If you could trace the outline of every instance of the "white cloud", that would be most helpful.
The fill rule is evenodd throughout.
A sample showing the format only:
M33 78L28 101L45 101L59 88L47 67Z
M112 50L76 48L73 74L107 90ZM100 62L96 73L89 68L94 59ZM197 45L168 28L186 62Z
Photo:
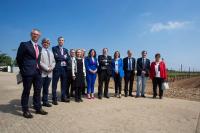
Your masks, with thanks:
M170 21L166 23L161 23L161 22L153 24L150 30L152 32L159 32L165 30L171 30L184 28L185 26L189 24L189 22L187 21L180 22L178 21Z

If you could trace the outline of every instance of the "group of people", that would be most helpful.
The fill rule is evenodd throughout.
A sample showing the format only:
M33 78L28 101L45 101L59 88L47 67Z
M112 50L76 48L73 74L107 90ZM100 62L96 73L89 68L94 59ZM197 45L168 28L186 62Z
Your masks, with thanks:
M49 87L52 79L52 105L58 105L58 99L57 88L59 79L60 79L61 95L60 93L61 102L70 102L70 97L74 97L76 102L82 102L82 95L86 95L87 99L94 99L94 88L97 76L98 74L98 98L102 100L102 97L109 98L109 81L112 76L114 80L115 90L115 97L121 98L122 84L123 77L125 82L124 91L125 97L129 96L133 97L132 90L133 92L133 85L135 74L137 75L137 85L136 98L141 97L145 97L146 80L150 77L152 79L153 87L153 98L156 98L157 94L157 85L159 88L159 98L162 99L163 93L162 84L167 77L166 67L164 62L161 60L161 56L158 52L155 56L155 60L151 63L149 59L147 59L147 51L142 51L142 57L136 60L130 50L127 51L127 57L122 59L119 51L115 51L113 58L108 55L108 48L103 48L102 54L97 57L95 49L90 49L87 56L85 56L85 50L81 49L70 49L69 54L67 49L63 47L64 43L64 37L59 37L57 46L52 47L52 50L49 49L50 45L50 40L46 38L42 39L42 47L37 43L41 35L40 30L34 29L31 32L31 40L26 42L21 42L20 46L19 46L16 59L22 76L23 84L23 90L21 98L22 111L25 118L33 118L33 116L30 112L28 106L29 96L32 85L34 90L33 99L33 104L36 114L47 115L48 113L42 109L42 105L48 107L52 106L48 100L49 92ZM41 97L41 89L42 91L42 100ZM87 92L85 92L85 88L87 88Z

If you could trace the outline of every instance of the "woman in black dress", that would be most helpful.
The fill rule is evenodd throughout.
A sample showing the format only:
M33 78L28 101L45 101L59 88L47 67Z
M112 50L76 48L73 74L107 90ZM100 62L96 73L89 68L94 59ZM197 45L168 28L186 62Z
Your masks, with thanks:
M82 93L82 90L85 85L85 78L86 74L85 67L84 58L81 58L82 53L81 49L77 49L79 50L76 50L76 58L72 64L72 74L74 82L75 92L75 101L77 102L81 102L83 101L81 97Z

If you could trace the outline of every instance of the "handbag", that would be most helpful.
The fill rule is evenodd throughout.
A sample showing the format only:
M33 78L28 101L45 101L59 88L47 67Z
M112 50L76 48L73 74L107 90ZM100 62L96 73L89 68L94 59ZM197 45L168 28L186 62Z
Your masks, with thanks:
M22 83L23 79L22 80L22 76L20 72L16 75L17 84L18 84Z
M169 85L168 82L163 82L162 85L162 89L165 90L169 89Z

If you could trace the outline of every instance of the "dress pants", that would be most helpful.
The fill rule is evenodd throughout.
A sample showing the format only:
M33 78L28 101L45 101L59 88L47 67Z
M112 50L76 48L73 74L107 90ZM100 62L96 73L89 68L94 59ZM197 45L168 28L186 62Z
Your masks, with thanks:
M140 89L142 88L141 92L141 96L144 96L145 94L146 85L146 81L148 77L144 76L137 76L137 87L136 96L140 96Z
M154 77L152 81L153 85L153 96L156 97L157 95L157 85L159 89L159 96L162 97L163 95L163 91L162 86L163 80L164 82L163 78L160 78Z
M82 87L75 87L75 100L81 100L82 92Z
M51 82L51 78L47 76L45 77L43 77L42 80L43 88L43 92L42 99L43 103L48 103L48 98L49 90L49 86Z
M87 80L87 94L94 93L94 87L96 79L96 74L88 73L87 74L86 78Z
M54 68L53 72L52 87L52 99L53 101L57 101L57 85L60 78L61 80L61 99L67 98L66 97L66 87L67 81L66 83L67 79L67 74L66 67L60 67L58 68Z
M41 75L39 71L39 68L36 73L32 76L23 76L23 91L21 96L21 100L22 110L24 112L28 111L28 104L30 92L32 85L33 84L34 93L33 96L33 101L34 109L36 110L40 110L41 108L41 99L40 95L42 86L42 80Z
M66 87L67 85L66 90L66 97L69 98L71 97L69 96L72 96L74 91L75 91L73 83L72 73L73 72L68 70L67 73L67 82Z
M108 96L108 90L110 78L109 73L108 75L107 70L103 70L99 73L98 78L98 84L99 82L98 91L98 96L101 97L102 97L103 89L103 82L104 84L104 96Z
M114 73L116 74L114 75L115 89L115 94L121 94L121 88L122 84L121 86L122 79L119 74Z
M135 76L133 72L131 71L126 71L125 74L124 78L125 82L124 93L127 95L129 91L129 95L131 95L133 90L133 88L134 76Z

